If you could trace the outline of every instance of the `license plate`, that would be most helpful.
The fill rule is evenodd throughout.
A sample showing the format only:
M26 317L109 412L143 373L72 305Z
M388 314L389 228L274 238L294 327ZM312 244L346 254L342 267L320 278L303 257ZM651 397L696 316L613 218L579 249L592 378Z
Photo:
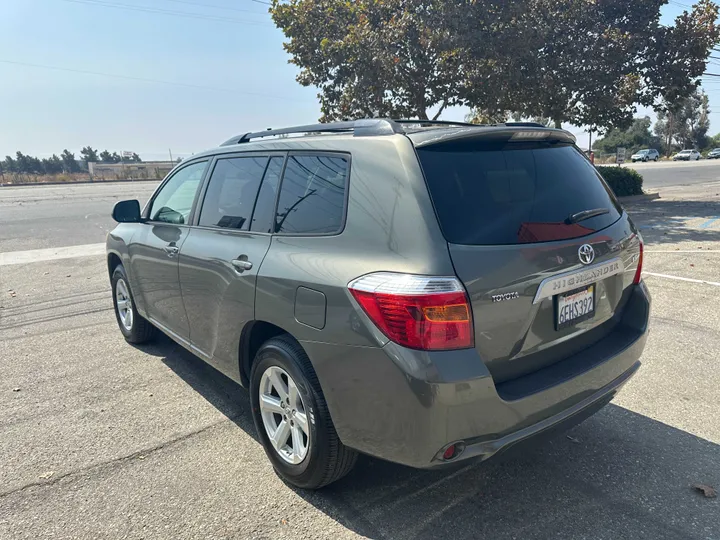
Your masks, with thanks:
M595 285L591 285L586 287L558 295L556 303L557 307L556 312L556 327L558 330L585 320L592 318L595 313Z

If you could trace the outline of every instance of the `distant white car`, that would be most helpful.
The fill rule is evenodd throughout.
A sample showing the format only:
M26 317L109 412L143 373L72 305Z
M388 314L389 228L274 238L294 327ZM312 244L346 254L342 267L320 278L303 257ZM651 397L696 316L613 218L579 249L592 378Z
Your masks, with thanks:
M700 153L696 150L683 150L672 157L672 161L677 161L681 160L688 161L699 160L701 157Z
M652 161L658 161L659 157L658 151L654 149L644 149L637 152L631 156L631 160L633 163L637 161L641 161L645 162Z

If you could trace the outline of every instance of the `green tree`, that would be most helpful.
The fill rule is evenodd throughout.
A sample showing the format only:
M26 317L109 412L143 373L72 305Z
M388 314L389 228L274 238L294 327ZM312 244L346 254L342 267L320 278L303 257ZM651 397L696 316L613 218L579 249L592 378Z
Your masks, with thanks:
M87 162L95 162L99 161L97 150L94 149L90 146L86 146L80 152L83 160Z
M138 154L137 153L133 153L131 158L130 161L135 162L142 162L142 160Z
M651 126L651 119L647 116L640 118L635 118L632 123L627 129L617 128L610 129L604 137L596 140L593 144L593 150L600 153L611 154L615 153L618 147L626 148L627 152L632 153L638 150L646 148L655 148L662 152L663 146L659 138L652 135L650 128Z
M697 79L704 72L709 49L718 42L720 34L717 24L718 6L708 0L701 0L690 13L683 13L670 28L659 25L659 10L664 2L660 0L615 0L611 2L589 2L582 0L529 0L513 24L522 47L500 48L497 57L488 62L483 43L470 38L463 48L462 65L480 64L478 68L467 70L469 80L461 86L467 93L468 101L492 110L508 110L518 112L524 117L542 116L552 118L556 128L565 122L588 126L598 131L613 127L625 127L630 124L637 104L660 107L659 98L670 96L677 99L692 92L697 85ZM462 24L471 28L482 23L486 16L483 3L477 2L468 10ZM453 35L466 36L462 25Z
M107 150L103 150L99 155L100 161L103 163L114 163L119 162L119 157L116 153L112 154ZM117 160L116 159L117 156Z
M75 154L66 149L61 153L60 158L62 162L63 172L70 173L79 172L79 167L75 158Z
M440 0L361 0L350 2L343 0L292 0L285 2L274 0L270 12L277 26L283 30L288 39L284 46L294 64L302 69L296 79L301 85L318 87L323 121L362 117L416 117L427 120L429 108L438 107L435 118L448 106L458 103L458 68L455 55L449 45L449 37L442 23L445 3Z
M113 163L120 163L122 160L121 156L116 152L113 152L112 157Z
M437 118L447 105L466 104L492 119L512 112L524 118L549 117L557 127L565 122L588 126L597 131L631 124L636 104L660 107L660 97L672 102L691 94L704 71L709 49L718 42L718 6L709 0L702 0L668 27L659 25L659 12L664 0L621 0L589 2L585 0L526 0L522 3L499 0L444 2L440 0L321 0L273 0L270 11L274 21L287 37L284 47L300 70L297 80L301 85L318 87L323 120L376 116L429 118L431 109Z
M665 103L665 108L658 113L658 119L654 127L655 134L662 138L669 152L672 148L682 149L687 148L706 149L710 143L707 134L709 127L709 106L708 97L704 91L696 91L690 96L671 105Z

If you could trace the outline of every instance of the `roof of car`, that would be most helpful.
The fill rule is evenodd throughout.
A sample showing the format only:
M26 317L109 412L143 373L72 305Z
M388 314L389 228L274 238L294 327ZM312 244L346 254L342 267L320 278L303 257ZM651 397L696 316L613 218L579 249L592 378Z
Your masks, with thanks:
M328 137L350 136L356 137L386 136L400 134L407 136L416 147L470 137L482 137L511 136L519 132L526 134L515 137L532 139L553 138L575 143L575 137L567 131L547 127L542 124L530 122L510 122L499 124L473 124L461 122L426 120L363 119L359 120L308 125L245 133L231 138L221 144L221 148L236 147L251 148L246 146L258 141L263 141L263 148L277 140L279 146L285 147L289 141L301 140L309 143Z

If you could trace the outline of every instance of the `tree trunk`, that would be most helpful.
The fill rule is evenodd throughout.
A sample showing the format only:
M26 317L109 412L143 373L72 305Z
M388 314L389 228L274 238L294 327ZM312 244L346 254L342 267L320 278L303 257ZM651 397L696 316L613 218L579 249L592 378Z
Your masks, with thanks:
M419 120L429 120L426 110L423 108L421 109L419 109L417 115Z
M557 117L553 119L554 123L554 127L558 129L561 129L562 125L561 127L562 122L560 118L558 117Z

